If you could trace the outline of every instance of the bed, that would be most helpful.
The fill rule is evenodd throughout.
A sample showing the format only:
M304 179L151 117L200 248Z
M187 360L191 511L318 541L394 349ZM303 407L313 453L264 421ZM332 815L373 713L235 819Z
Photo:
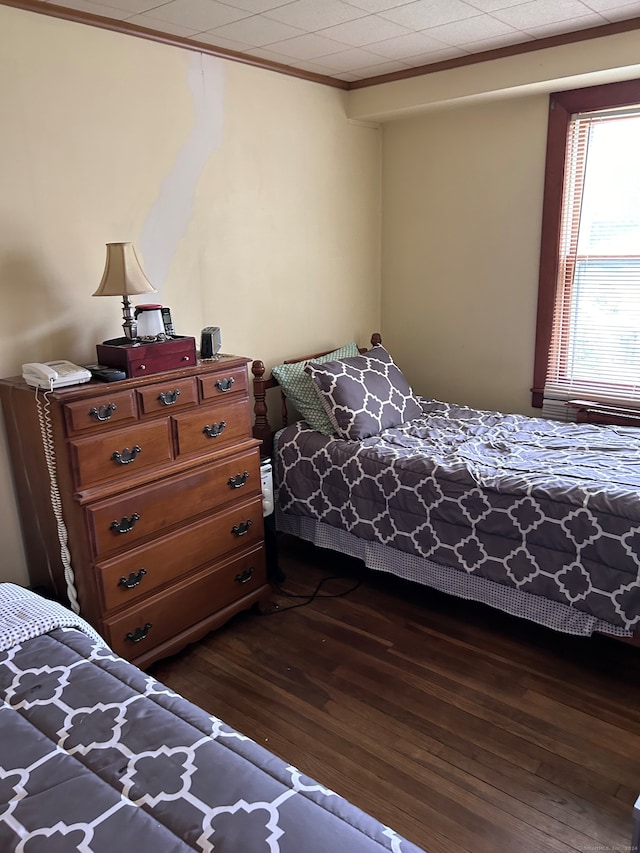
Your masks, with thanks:
M370 569L385 571L453 595L480 602L559 631L587 637L597 631L637 643L640 636L640 428L579 424L482 410L417 396L376 334L366 351L351 343L331 352L294 359L275 366L267 377L264 362L254 362L255 434L273 454L276 529L363 560ZM267 390L280 386L282 429L271 429ZM286 399L291 398L299 418L290 424Z
M420 853L419 849L329 790L167 688L111 651L88 624L65 608L11 583L2 583L0 589L0 849L5 853L48 853L52 851L175 853L194 850L221 853L334 853L339 850L354 853Z

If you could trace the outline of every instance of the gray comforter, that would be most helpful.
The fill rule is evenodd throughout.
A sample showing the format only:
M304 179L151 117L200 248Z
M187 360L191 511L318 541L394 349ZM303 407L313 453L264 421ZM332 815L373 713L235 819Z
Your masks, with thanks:
M12 584L0 584L0 850L4 853L50 853L54 851L178 853L194 850L221 853L384 853L420 853L419 849L357 808L112 653L100 640L70 626L74 620L64 615L60 620L66 627L52 628L48 613L28 623L29 614L12 590L3 604L3 588Z
M640 429L571 424L468 408L430 400L422 400L424 416L360 442L334 439L308 429L302 421L286 428L279 437L275 476L280 510L288 515L307 516L370 541L577 608L608 623L634 631L640 626Z

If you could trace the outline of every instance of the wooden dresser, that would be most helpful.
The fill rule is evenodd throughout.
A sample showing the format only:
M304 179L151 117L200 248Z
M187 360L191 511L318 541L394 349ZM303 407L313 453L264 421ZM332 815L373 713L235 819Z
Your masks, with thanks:
M63 557L65 536L52 504L58 503L64 523L80 612L120 655L143 667L183 647L270 594L266 575L259 442L252 437L246 358L222 356L218 360L151 376L108 383L96 381L51 392L36 391L17 377L0 380L0 393L32 586L51 588L60 599L69 600ZM59 496L52 492L43 432L49 431Z

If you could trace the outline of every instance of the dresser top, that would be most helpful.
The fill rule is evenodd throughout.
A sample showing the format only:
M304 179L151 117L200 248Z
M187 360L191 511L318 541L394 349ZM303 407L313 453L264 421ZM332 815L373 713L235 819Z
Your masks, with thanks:
M104 392L108 390L113 392L155 383L171 382L178 378L220 372L248 364L252 359L229 354L219 354L216 358L204 360L198 359L195 365L155 373L142 377L135 377L109 382L93 379L85 383L44 392L60 401L68 402L94 396L97 391ZM26 384L21 375L12 377L0 378L0 392L3 386L18 389L37 390Z

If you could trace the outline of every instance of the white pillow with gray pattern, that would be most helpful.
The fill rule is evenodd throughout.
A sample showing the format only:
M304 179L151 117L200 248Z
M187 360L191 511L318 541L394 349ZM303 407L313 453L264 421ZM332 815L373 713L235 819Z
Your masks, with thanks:
M361 355L319 364L309 362L304 369L315 385L320 399L337 434L342 438L352 440L363 439L422 415L423 410L410 385L385 348L381 344Z

